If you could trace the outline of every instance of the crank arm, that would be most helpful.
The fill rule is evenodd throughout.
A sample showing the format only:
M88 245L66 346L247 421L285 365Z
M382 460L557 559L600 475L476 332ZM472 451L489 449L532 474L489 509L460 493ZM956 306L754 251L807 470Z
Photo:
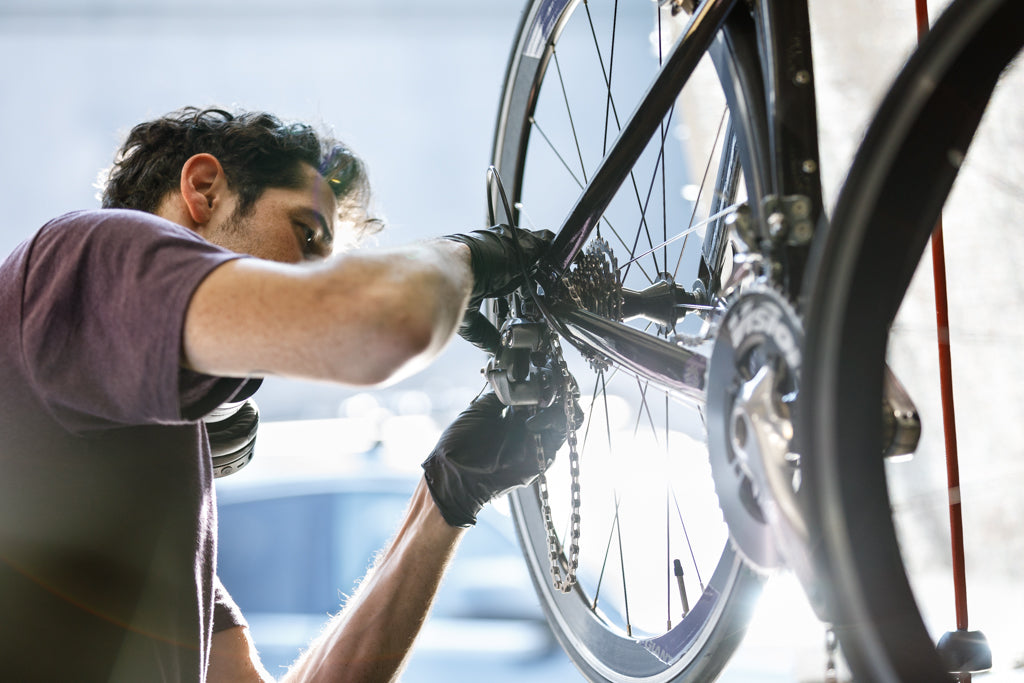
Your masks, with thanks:
M894 461L909 459L916 450L921 434L920 416L911 398L887 364L883 382L883 403L882 410L884 457Z

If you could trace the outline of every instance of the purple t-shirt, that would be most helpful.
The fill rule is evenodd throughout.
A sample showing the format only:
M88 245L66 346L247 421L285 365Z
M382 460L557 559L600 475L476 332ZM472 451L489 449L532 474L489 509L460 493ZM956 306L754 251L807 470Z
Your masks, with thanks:
M203 681L213 631L244 622L215 577L216 513L208 440L199 418L221 403L252 391L251 381L207 377L181 368L183 321L192 293L213 269L238 255L209 244L191 231L147 213L120 209L70 213L49 223L0 265L0 669L12 680Z

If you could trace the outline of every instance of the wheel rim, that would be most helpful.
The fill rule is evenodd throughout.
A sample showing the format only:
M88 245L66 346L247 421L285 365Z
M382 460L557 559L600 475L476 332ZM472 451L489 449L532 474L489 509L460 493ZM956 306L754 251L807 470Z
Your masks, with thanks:
M1009 215L1022 216L1019 174L1011 192L984 178L971 180L982 164L953 156L966 151L973 129L970 117L985 107L986 92L1011 52L1020 49L1021 5L996 1L958 4L931 29L939 39L912 60L869 132L836 209L832 233L820 249L818 271L824 276L811 288L804 393L813 415L803 426L815 457L808 472L817 484L840 640L856 677L871 680L943 680L944 665L933 646L944 631L955 628L949 560L947 500L941 431L937 440L927 434L929 425L941 424L936 377L920 371L935 348L934 299L928 282L930 267L911 280L953 178L960 172L957 188L947 209L947 232L971 233L986 245L1013 249L1000 227ZM912 464L882 462L879 411L886 359L920 409L925 433ZM952 323L977 324L962 297L991 275L997 255L988 250L984 264L964 262L962 248L949 250L951 284L965 276L952 291L951 308L960 307ZM973 498L963 485L965 511L991 523L1002 518L999 498L978 490L977 483L994 464L978 449L960 449L965 484L975 478ZM1010 343L1018 337L1003 325L990 336L952 327L953 363L965 369L1000 350L977 351L977 341ZM994 191L1013 196L1014 204L981 219L976 196ZM983 550L986 561L967 566L970 583L984 596L987 581L1000 580L988 567L991 545ZM992 130L1012 129L1019 117L1013 103L1000 124L999 106L985 114ZM991 370L986 373L959 372L958 381L985 377L984 394L998 390L1004 378ZM975 432L990 417L983 413L960 424ZM1021 83L1020 65L1003 78L1006 84ZM957 195L971 206L963 214L955 207ZM993 607L998 611L1010 596L1006 591ZM1019 394L995 405L1009 405L1019 401ZM918 469L937 459L938 470ZM1002 158L1007 140L995 143ZM958 386L960 397L978 400Z
M665 680L720 669L739 640L750 608L745 589L760 585L731 549L709 469L703 406L680 401L625 371L593 364L563 343L570 369L579 382L585 421L579 431L582 534L578 586L566 595L551 588L544 522L535 488L513 496L513 509L530 568L557 634L588 676L613 680ZM495 162L514 202L519 225L533 229L558 225L658 67L658 47L671 43L667 14L657 18L645 4L608 5L551 0L533 3L524 16L519 51L512 57L495 148ZM709 225L732 212L745 191L723 151L729 128L724 99L719 91L717 104L700 99L697 115L681 127L682 114L671 112L605 213L594 239L608 244L624 287L644 291L661 279L690 288L698 276L703 237ZM723 242L717 254L729 264L706 283L713 295L675 325L658 325L646 317L631 325L661 338L707 338L702 352L710 355L711 331L720 314L722 284L734 265ZM564 448L548 475L553 520L562 546L568 547L569 491L568 454ZM690 611L681 619L682 597L673 570L679 560ZM709 62L694 79L696 90L715 78ZM710 190L717 184L739 194L722 198ZM680 136L689 138L687 161L682 159ZM592 251L613 270L603 247ZM716 633L715 625L729 623L728 634Z

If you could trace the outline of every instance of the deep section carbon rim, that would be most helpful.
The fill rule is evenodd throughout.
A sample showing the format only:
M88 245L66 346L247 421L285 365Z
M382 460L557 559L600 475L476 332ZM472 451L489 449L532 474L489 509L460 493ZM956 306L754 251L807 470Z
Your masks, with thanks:
M602 357L587 357L563 342L569 367L578 381L585 420L579 431L582 533L578 585L566 595L552 588L546 531L536 488L521 491L513 496L514 515L530 570L556 635L584 674L594 680L664 681L713 679L740 641L761 583L732 550L710 473L702 387L683 395ZM743 279L743 251L729 244L726 227L747 193L728 107L711 61L706 59L658 127L602 216L584 249L586 268L579 259L564 277L564 324L607 321L610 338L624 325L670 347L689 349L697 363L706 363L730 286ZM652 3L537 1L528 5L509 66L496 137L494 161L509 191L519 225L533 229L558 227L591 178L687 21ZM567 555L570 515L567 453L562 451L548 475L554 524ZM628 292L619 311L612 299L624 289ZM665 289L682 294L666 307Z
M858 681L948 680L949 665L935 649L937 639L956 628L949 542L949 503L963 504L971 625L989 636L995 668L1019 666L1019 628L1005 618L1024 597L1017 572L1021 558L1019 521L1020 453L1019 408L1021 397L1018 367L1021 311L1014 284L1019 276L1019 239L1013 229L1024 215L1020 151L1024 143L1019 104L1021 65L1003 72L1024 41L1024 6L1013 0L953 2L899 78L866 137L836 207L828 239L819 245L809 297L804 383L809 419L802 425L813 456L806 465L814 482L832 586L838 636ZM946 481L936 353L937 339L929 259L921 257L942 209L950 287L950 328L960 445L961 485L951 490ZM911 462L884 462L878 410L882 394L884 361L901 380L921 414L923 436Z

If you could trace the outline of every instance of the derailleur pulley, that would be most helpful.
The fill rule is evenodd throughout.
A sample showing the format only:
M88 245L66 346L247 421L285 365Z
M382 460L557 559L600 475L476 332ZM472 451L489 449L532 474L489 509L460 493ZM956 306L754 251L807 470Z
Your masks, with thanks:
M551 405L558 392L555 372L550 360L550 330L544 322L534 322L520 318L510 318L501 326L501 347L489 361L483 372L498 397L505 405L546 407Z

